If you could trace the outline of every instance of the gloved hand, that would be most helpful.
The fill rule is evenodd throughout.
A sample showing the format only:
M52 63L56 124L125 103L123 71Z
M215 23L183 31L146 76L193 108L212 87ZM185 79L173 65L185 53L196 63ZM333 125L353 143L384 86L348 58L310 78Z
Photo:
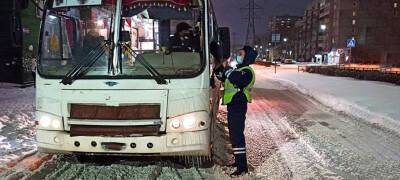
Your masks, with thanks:
M224 67L222 66L219 67L214 70L214 72L218 80L223 82L226 79L224 73Z
M234 70L232 67L228 66L227 65L224 69L224 74L225 78L228 78L230 75Z

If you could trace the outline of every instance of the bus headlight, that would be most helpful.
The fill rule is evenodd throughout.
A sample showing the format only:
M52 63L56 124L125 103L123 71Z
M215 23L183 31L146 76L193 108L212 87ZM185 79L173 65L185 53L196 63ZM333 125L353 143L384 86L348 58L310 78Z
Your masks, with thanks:
M175 129L178 129L180 126L180 120L178 119L173 119L171 122L171 127Z
M185 129L189 129L193 128L196 120L193 116L188 116L184 118L183 117L182 122L183 126Z
M38 127L39 129L54 130L63 130L63 122L62 117L56 116L48 113L40 112L38 112L37 110L36 115L38 122Z
M208 128L209 127L205 123L205 122L209 122L209 116L208 112L204 111L198 111L200 112L195 112L186 114L184 115L178 116L168 119L167 118L168 130L166 131L172 132L193 131L203 130Z
M51 122L51 118L49 116L43 115L38 118L39 122L39 126L41 126L45 128L48 128L50 126Z

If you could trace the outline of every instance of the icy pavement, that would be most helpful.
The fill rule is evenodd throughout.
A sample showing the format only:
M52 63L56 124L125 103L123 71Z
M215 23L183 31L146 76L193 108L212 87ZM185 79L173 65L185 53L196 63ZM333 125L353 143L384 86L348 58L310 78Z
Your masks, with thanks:
M34 128L35 124L34 121L34 88L30 87L26 88L19 88L14 84L4 83L0 83L0 167L3 167L7 163L20 157L33 152L37 149L34 140L35 133Z
M334 110L343 112L382 126L389 128L400 133L400 86L380 82L356 80L356 79L340 77L333 77L316 74L297 72L297 66L289 65L284 65L278 69L277 75L273 73L273 69L269 68L260 69L260 76L276 81L289 88L294 89L302 93L315 99L324 105L333 108Z
M251 140L247 142L248 149L265 150L265 146L259 146L260 142L271 141L275 144L277 150L267 155L261 166L256 167L256 173L268 179L396 179L400 179L400 137L398 133L352 116L323 105L319 102L292 89L269 77L263 68L257 67L257 80L254 90L254 100L249 109L246 125L246 136ZM251 139L256 140L254 144Z
M74 156L68 155L63 155L47 163L44 168L42 168L35 173L24 177L26 179L46 179L50 180L61 179L86 179L93 180L97 179L101 180L116 179L192 179L229 179L227 175L217 166L215 166L208 168L200 168L194 167L188 168L170 161L153 161L149 160L145 161L129 161L133 158L127 158L123 160L118 160L109 164L93 163L81 163L76 160ZM105 158L109 160L113 158L107 157ZM149 157L148 159L153 159Z

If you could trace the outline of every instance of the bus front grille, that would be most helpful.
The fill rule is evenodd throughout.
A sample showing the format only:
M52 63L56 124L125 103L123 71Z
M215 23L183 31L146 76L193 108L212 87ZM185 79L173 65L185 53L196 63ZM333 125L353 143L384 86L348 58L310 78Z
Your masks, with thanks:
M114 106L89 105L75 104L71 104L70 109L70 119L87 119L110 120L141 120L156 119L160 119L160 104L150 105L147 104L143 105L139 104L139 105Z
M155 135L159 133L160 126L158 125L142 126L126 126L122 127L118 126L98 126L78 125L71 125L70 131L70 135L71 137L76 136L96 136L117 137L126 137L149 135Z

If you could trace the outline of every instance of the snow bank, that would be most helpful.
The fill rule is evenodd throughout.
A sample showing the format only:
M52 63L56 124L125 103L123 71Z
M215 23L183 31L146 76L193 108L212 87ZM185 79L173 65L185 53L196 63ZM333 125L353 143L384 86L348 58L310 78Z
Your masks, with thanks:
M263 73L262 76L267 76L273 80L278 82L284 86L298 91L317 100L324 105L336 110L356 117L367 121L371 123L376 124L400 133L400 87L385 83L366 81L362 81L348 78L324 76L316 74L289 72L278 72L278 74L269 73Z

